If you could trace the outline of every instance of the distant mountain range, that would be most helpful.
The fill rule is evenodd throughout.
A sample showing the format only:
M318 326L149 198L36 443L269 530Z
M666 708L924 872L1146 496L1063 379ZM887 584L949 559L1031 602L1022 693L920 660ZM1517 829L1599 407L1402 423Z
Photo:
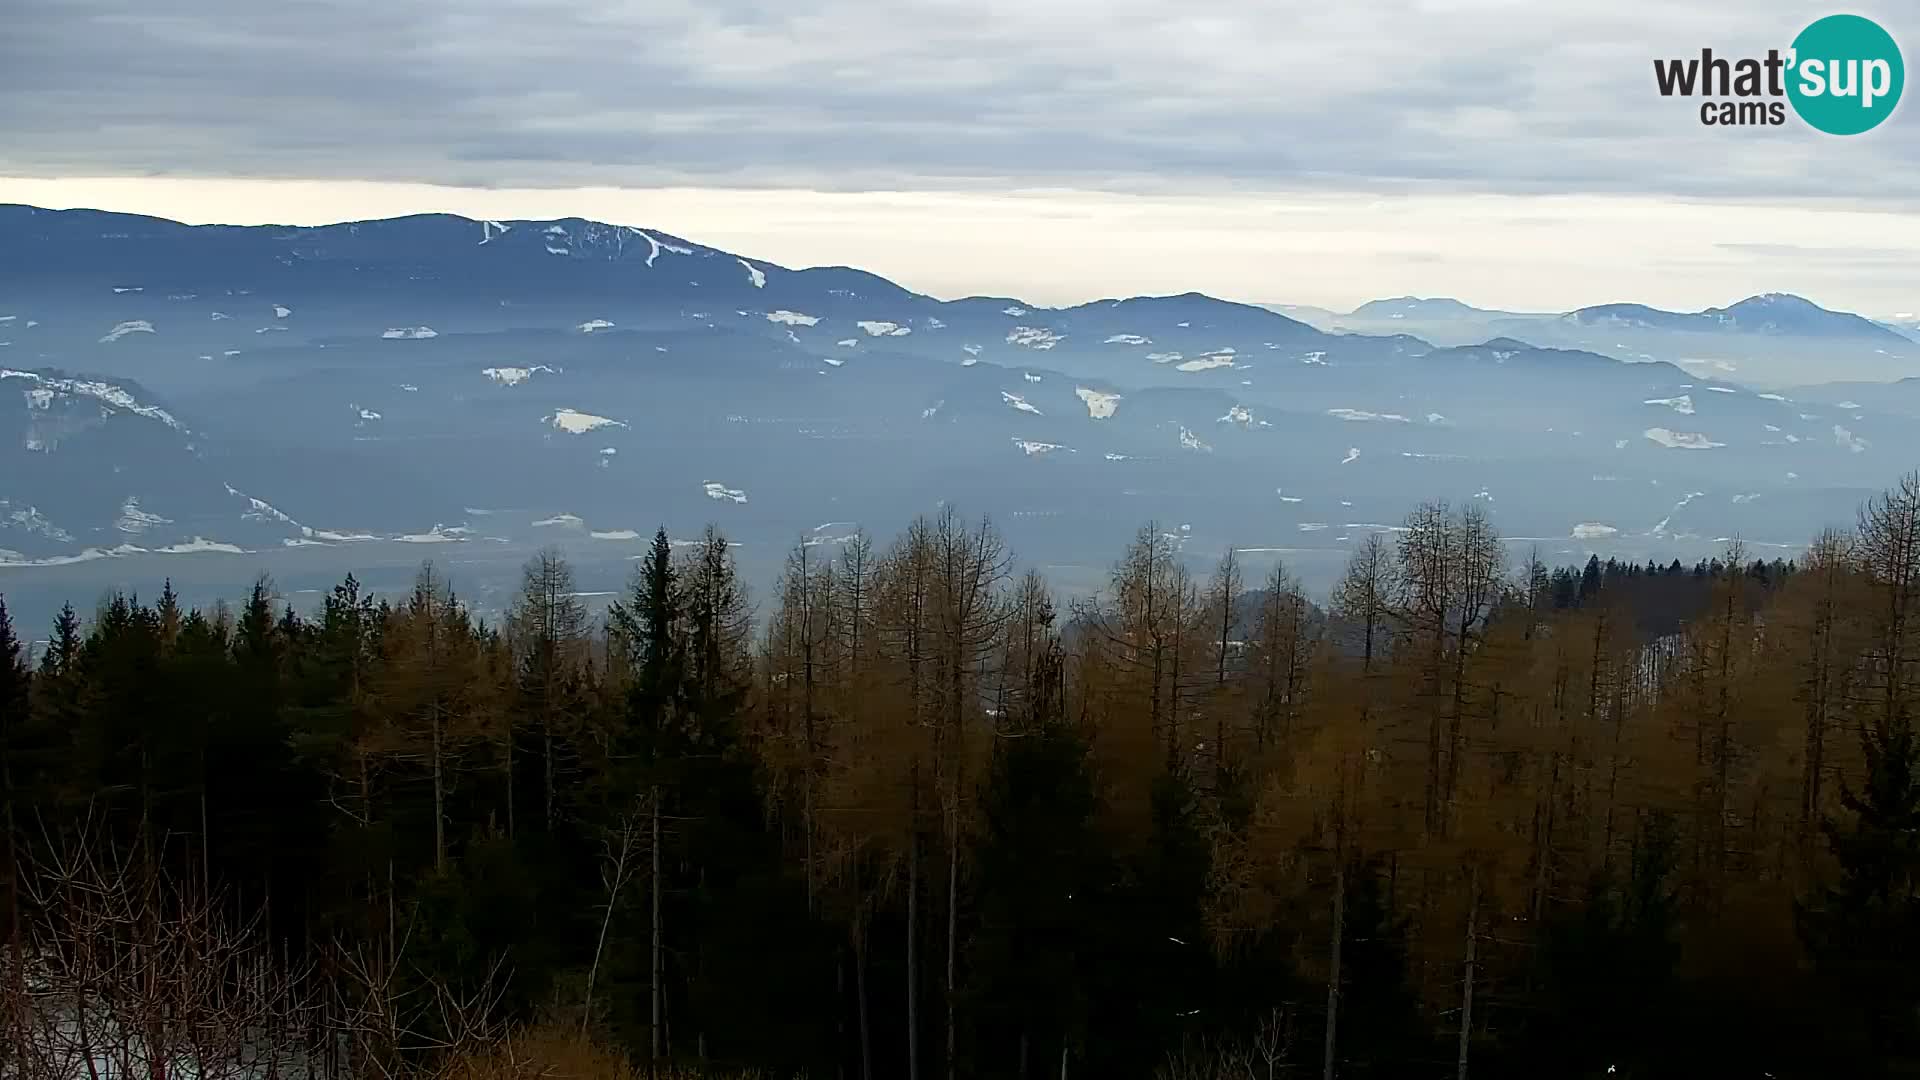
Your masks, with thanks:
M1855 314L1827 309L1805 298L1784 293L1754 295L1731 305L1694 312L1675 312L1635 303L1605 303L1557 313L1521 313L1478 308L1451 298L1399 297L1368 302L1345 314L1314 307L1275 304L1268 307L1331 333L1408 333L1439 344L1467 344L1503 334L1538 344L1588 349L1628 360L1671 359L1704 373L1734 374L1756 385L1777 386L1803 382L1811 370L1837 378L1894 379L1910 374L1920 362L1920 317L1878 321ZM1844 342L1848 351L1835 357L1829 345Z
M453 552L485 579L507 578L529 548L553 541L617 569L662 522L679 537L717 519L768 569L796 538L828 544L857 523L884 534L944 501L996 516L1025 557L1099 578L1111 549L1143 521L1160 520L1198 561L1233 545L1288 559L1311 581L1325 581L1353 541L1430 497L1483 503L1504 531L1556 552L1680 553L1737 532L1759 542L1795 543L1920 457L1910 397L1766 390L1770 386L1920 374L1920 346L1881 324L1776 294L1690 315L1615 304L1550 315L1487 311L1445 298L1377 300L1345 315L1241 304L1193 293L1045 308L1006 296L938 301L856 268L791 269L658 230L585 221L476 221L442 214L311 228L190 226L132 215L0 206L0 592L11 575L169 573L186 554L223 553L234 578Z

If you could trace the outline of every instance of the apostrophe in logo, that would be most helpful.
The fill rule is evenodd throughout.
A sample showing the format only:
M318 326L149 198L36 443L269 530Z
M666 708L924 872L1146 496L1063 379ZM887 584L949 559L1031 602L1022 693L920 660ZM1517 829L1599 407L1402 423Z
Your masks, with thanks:
M1732 59L1703 47L1698 58L1654 60L1656 86L1663 97L1702 97L1698 117L1705 126L1779 126L1787 123L1788 108L1814 129L1833 135L1861 134L1879 125L1895 110L1904 86L1904 65L1897 43L1880 25L1860 15L1839 14L1818 19L1801 31L1787 50L1769 49L1763 58Z
M1837 135L1859 134L1875 127L1894 111L1904 86L1904 64L1895 40L1875 22L1857 15L1842 14L1824 17L1809 25L1794 39L1788 61L1791 74L1786 92L1795 111L1808 124L1825 133Z

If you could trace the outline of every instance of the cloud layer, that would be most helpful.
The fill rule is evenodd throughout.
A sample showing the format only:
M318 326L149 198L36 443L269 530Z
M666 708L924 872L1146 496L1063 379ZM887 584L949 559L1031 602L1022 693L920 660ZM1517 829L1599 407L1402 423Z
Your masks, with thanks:
M1141 191L1270 190L1580 193L1909 201L1920 130L1902 114L1868 136L1834 140L1799 127L1722 130L1700 126L1693 105L1654 93L1651 59L1714 50L1740 56L1785 46L1810 16L1803 0L1752 0L1733 9L1712 0L1625 0L1575 5L1516 0L1371 0L1367 3L1122 0L743 0L308 0L290 5L238 0L28 0L12 9L0 48L0 93L8 103L0 175L183 174L375 179L480 186L701 186L873 190L1057 186Z

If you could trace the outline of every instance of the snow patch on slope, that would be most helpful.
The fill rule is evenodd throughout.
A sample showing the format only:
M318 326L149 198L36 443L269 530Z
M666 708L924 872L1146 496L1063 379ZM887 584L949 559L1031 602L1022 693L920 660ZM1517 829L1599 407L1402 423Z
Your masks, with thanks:
M1721 447L1726 444L1708 439L1706 435L1699 433L1676 432L1662 427L1653 427L1642 433L1644 437L1664 447L1688 449L1707 449Z
M1022 396L1003 391L1001 395L1005 403L1017 410L1026 412L1036 415L1043 415L1039 409L1028 402Z
M116 324L108 333L99 339L99 343L112 343L131 334L138 333L152 334L156 332L150 321L144 320L132 320Z
M178 431L188 431L165 410L155 406L142 405L128 392L119 386L101 381L44 377L35 373L0 368L0 379L19 378L31 380L40 388L58 393L73 393L94 398L117 408L161 422Z
M1644 400L1643 404L1668 407L1677 413L1684 415L1693 415L1696 410L1691 396L1683 394L1675 397Z
M1015 326L1005 337L1006 343L1040 350L1049 350L1055 347L1065 336L1043 327Z
M1098 420L1112 418L1123 395L1098 391L1083 387L1077 387L1075 393L1086 405L1091 419Z
M543 422L560 431L576 435L582 434L602 427L611 426L627 427L625 423L613 419L582 412L569 408L561 408L554 413L543 418Z
M505 386L515 386L530 379L537 372L557 374L557 370L545 365L534 365L530 367L493 367L482 369L482 374L499 384Z

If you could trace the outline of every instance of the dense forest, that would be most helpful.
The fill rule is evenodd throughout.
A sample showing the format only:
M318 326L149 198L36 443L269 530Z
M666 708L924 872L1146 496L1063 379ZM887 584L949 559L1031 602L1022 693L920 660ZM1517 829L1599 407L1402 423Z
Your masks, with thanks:
M773 594L751 603L719 532L676 544L662 532L607 617L590 619L557 552L535 557L508 617L484 624L430 564L407 596L374 599L349 576L314 613L293 610L263 580L235 609L183 610L173 594L110 597L87 622L68 607L32 657L0 608L0 774L5 800L4 958L0 960L0 1075L28 1078L415 1077L566 1074L882 1078L1861 1076L1912 1070L1920 1060L1920 753L1920 473L1788 562L1755 560L1737 544L1703 565L1516 565L1480 510L1430 504L1360 545L1327 603L1314 604L1282 569L1250 582L1231 553L1207 574L1188 571L1177 535L1143 528L1097 596L1065 603L1015 562L991 524L943 511L891 541L796 547Z

